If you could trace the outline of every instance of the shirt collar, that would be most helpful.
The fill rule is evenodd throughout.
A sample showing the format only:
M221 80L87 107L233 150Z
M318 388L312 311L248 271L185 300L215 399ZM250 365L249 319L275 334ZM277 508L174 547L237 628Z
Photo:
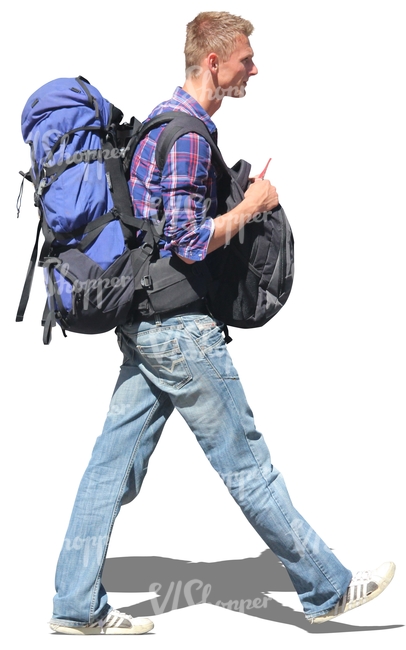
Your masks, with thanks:
M214 123L208 114L200 104L190 95L180 87L177 87L173 95L173 99L182 106L190 113L204 122L208 129L210 133L214 133L216 131L216 127Z

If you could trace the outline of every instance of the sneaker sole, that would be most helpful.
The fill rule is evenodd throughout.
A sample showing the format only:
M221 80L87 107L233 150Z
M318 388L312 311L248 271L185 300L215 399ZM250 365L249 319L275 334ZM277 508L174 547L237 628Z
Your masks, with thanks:
M103 628L99 626L95 627L72 627L62 626L55 624L49 624L52 630L58 633L72 635L96 635L100 634L107 635L138 635L147 633L155 627L151 620L149 623L142 625L138 625L134 627L130 628L109 627Z
M381 594L391 582L394 576L396 568L395 564L391 562L387 572L381 583L375 591L362 602L352 607L349 607L342 612L332 615L327 614L309 620L312 623L320 624L338 617L345 613L370 602Z

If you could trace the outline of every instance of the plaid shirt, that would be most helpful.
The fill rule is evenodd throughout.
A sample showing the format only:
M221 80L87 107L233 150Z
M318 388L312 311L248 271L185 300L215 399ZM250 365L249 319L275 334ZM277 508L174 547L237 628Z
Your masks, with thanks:
M214 228L213 219L217 213L216 181L214 167L211 163L211 150L204 138L194 133L183 135L176 142L170 152L161 175L155 161L155 152L157 140L164 127L158 127L150 132L137 147L132 162L129 186L136 217L154 219L157 214L157 208L162 203L165 215L165 224L161 242L161 255L169 255L173 252L194 261L199 261L205 258L209 242ZM180 110L200 118L212 134L217 129L209 116L200 105L187 93L178 87L170 100L159 105L153 110L148 119L167 111Z

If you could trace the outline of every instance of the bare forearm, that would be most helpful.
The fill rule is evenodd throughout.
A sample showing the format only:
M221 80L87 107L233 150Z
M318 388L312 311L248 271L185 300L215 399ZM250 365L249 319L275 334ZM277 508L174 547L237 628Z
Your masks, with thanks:
M237 234L255 215L275 208L278 204L279 200L275 187L271 185L269 181L265 181L257 177L251 184L245 194L244 200L229 212L214 219L214 230L208 248L208 254L220 247L228 244L231 238Z
M253 218L256 213L255 207L245 198L241 203L228 213L217 217L214 221L214 231L211 237L207 252L208 254L217 249L225 245L229 244L230 240Z
M219 216L214 219L214 231L211 237L207 252L209 254L222 246L227 245L230 241L256 214L271 210L277 206L279 202L278 195L274 186L271 185L269 181L256 178L251 184L246 192L243 201L226 214ZM194 261L181 257L186 263L192 263Z

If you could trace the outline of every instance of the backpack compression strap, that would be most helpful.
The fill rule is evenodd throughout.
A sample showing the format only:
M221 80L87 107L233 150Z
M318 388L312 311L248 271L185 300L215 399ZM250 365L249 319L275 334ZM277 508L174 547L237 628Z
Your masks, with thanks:
M27 272L19 305L17 311L16 318L16 322L20 322L23 320L29 297L31 289L36 261L37 261L39 240L42 224L42 217L38 224L35 241L30 260Z

